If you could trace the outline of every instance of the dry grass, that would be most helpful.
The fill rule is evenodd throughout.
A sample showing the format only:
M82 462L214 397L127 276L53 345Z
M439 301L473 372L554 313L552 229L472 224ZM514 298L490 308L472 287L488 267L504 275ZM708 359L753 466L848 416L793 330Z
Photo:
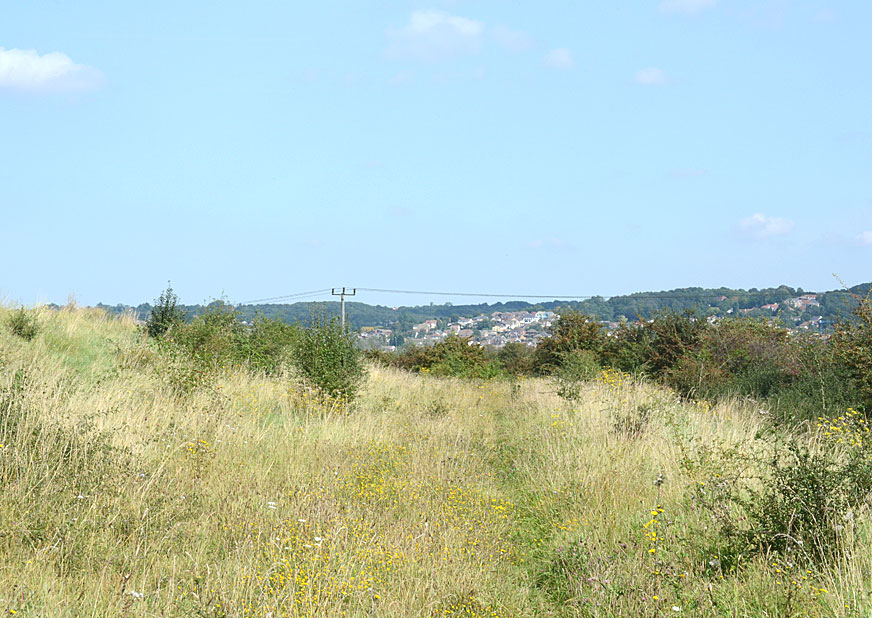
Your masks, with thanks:
M40 333L29 343L0 328L0 475L0 610L26 616L595 616L599 615L868 616L872 566L867 513L857 517L842 565L806 575L806 588L789 593L768 561L754 559L737 573L720 572L706 542L711 520L688 498L718 464L687 466L709 447L742 448L753 443L764 422L756 410L739 404L712 406L679 403L672 394L612 373L587 386L581 403L571 407L557 397L547 381L471 383L372 368L365 389L352 409L325 402L300 389L290 376L254 377L240 369L226 368L213 386L179 398L166 383L160 358L145 346L130 321L109 319L97 311L36 309ZM812 596L809 584L828 592Z

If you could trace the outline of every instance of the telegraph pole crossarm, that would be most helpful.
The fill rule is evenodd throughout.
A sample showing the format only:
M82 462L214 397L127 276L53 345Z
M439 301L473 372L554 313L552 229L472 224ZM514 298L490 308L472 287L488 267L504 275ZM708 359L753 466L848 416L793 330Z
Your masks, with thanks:
M339 295L341 300L341 326L343 333L345 330L346 315L345 304L345 296L356 296L356 288L352 288L352 292L347 292L346 288L342 286L341 292L337 292L337 288L332 288L331 293L333 296Z

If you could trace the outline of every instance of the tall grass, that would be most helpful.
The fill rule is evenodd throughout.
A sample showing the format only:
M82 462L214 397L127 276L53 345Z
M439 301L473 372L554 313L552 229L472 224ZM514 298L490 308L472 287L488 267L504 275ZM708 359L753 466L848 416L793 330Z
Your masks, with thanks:
M724 560L719 508L735 509L731 502L705 503L699 490L730 483L744 455L774 443L765 416L741 402L682 402L671 392L610 371L585 384L573 404L559 398L548 380L476 381L441 378L374 366L353 405L325 399L281 371L257 376L231 366L219 369L214 381L182 393L161 375L165 360L145 345L132 322L85 310L36 311L41 330L29 342L0 327L0 611L28 616L601 616L721 615L741 616L868 616L872 574L868 509L858 509L836 535L843 547L834 560L809 567L799 559L757 552L730 563ZM797 436L815 449L822 439L812 426Z

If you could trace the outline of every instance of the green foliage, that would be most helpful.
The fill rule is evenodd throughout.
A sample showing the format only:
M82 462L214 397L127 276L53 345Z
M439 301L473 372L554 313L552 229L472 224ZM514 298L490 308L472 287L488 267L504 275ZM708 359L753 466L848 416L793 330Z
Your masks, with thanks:
M689 310L682 313L678 313L671 311L664 311L660 313L642 327L647 330L643 345L646 355L645 365L650 372L657 376L663 376L667 371L676 366L679 360L691 353L696 349L703 335L709 328L708 322L695 312Z
M830 411L858 405L858 393L848 380L846 366L835 353L834 347L815 335L793 335L776 324L750 318L729 318L710 323L697 314L665 312L646 322L621 325L606 342L599 353L600 362L631 373L645 373L672 388L685 398L714 400L749 397L759 400L778 420L815 418Z
M532 373L534 369L534 349L525 344L517 342L509 342L502 347L497 353L497 358L500 364L505 371L514 376L526 375Z
M178 322L162 336L155 341L163 361L156 369L177 394L183 394L213 384L219 370L231 367L244 367L252 372L269 374L276 373L293 359L293 351L299 339L299 327L264 318L257 319L252 326L243 325L237 310L221 300L210 303L205 311L188 323Z
M168 287L161 294L152 308L145 325L145 329L149 336L153 338L160 337L175 326L181 324L185 318L185 314L178 304L178 297L173 291L170 283L168 281Z
M857 304L853 311L854 320L840 323L833 339L837 355L845 367L861 399L858 405L862 405L867 414L872 412L872 298L868 292L865 297L855 296Z
M831 448L815 453L806 445L791 440L774 455L769 465L770 475L764 478L761 489L752 489L750 496L744 503L752 525L745 531L751 548L758 547L765 551L804 553L810 560L823 561L838 556L840 549L840 532L845 524L853 520L854 514L864 503L872 488L872 464L867 457L850 456L846 458Z
M39 324L36 317L22 307L11 312L7 319L7 324L12 334L21 338L27 341L33 340L39 332Z
M407 348L397 355L378 355L378 357L392 365L410 371L429 373L436 375L474 379L489 379L506 375L499 363L486 349L467 338L455 335L451 335L431 346L416 346Z
M268 374L274 374L287 362L291 361L293 357L293 351L298 343L300 336L300 328L277 320L262 317L255 319L251 328L247 330L247 338L243 338L243 344L236 355L236 360L245 362L250 369Z
M698 462L690 465L698 475L701 470L709 469L707 481L698 483L693 496L695 507L708 514L717 525L722 565L734 569L741 557L782 555L810 563L829 562L841 556L845 528L852 526L872 493L872 446L865 421L858 412L850 408L844 415L832 419L820 418L818 441L814 446L796 436L781 438L751 446L747 451L710 449Z
M428 349L428 368L435 375L465 378L490 379L500 376L502 372L498 363L491 359L485 349L467 338L452 335Z
M239 357L245 355L239 351L244 347L247 334L233 307L221 300L210 303L205 312L188 323L176 325L169 334L172 341L188 351L189 355L204 369L212 371L222 366L231 365Z
M571 357L565 354L579 350L589 351L595 355L605 346L606 339L602 325L591 317L585 314L570 310L560 314L559 318L549 329L550 337L541 339L535 351L535 365L540 372L549 373L560 367L565 360Z
M366 375L366 370L362 351L356 347L353 335L343 331L338 320L327 316L323 311L313 313L310 326L302 331L295 351L294 362L306 381L329 396L353 399Z
M592 350L574 349L559 353L559 364L553 372L553 379L556 386L556 391L559 396L568 401L573 402L579 401L581 397L581 391L584 384L595 378L602 368L597 361L596 355Z

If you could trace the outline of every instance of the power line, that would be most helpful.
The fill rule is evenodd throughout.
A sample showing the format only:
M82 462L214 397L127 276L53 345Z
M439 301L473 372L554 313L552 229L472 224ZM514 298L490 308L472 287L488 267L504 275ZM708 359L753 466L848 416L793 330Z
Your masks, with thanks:
M451 296L478 297L509 298L532 298L541 299L545 298L564 299L588 299L593 297L589 295L551 295L507 294L481 293L457 292L427 291L398 290L390 289L360 288L356 289L363 291L386 293L426 295Z
M408 290L373 288L355 288L361 291L388 294L398 294L432 296L474 297L515 299L587 300L601 298L609 300L619 298L629 301L642 300L686 300L719 299L726 294L698 294L690 293L681 295L656 293L635 293L611 296L578 294L557 294L551 295L535 294L508 294L460 292ZM311 297L325 295L332 292L332 288L311 291L246 301L239 304L250 304L290 300L299 301ZM745 290L744 295L753 294Z
M310 296L317 296L331 292L331 288L322 289L279 296L245 301L241 303L242 305L282 300L299 299Z

